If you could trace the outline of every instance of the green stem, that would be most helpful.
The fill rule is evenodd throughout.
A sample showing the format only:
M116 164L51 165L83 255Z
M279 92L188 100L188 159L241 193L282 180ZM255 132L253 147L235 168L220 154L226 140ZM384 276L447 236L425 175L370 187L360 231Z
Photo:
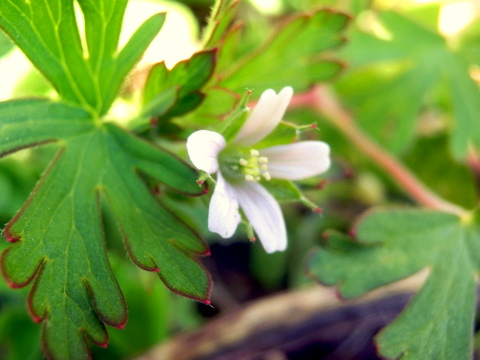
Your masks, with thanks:
M356 146L381 167L394 179L402 186L407 193L420 204L428 208L439 210L454 214L462 218L469 218L470 212L455 204L443 199L433 192L395 158L387 152L365 133L353 120L351 116L339 103L332 92L327 88L323 86L316 86L304 98L303 103L309 105L322 115Z

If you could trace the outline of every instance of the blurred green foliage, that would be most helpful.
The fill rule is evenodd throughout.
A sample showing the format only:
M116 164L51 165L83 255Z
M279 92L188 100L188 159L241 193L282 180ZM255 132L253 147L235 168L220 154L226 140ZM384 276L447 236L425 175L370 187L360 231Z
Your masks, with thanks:
M232 31L218 33L209 44L209 49L217 48L214 73L191 91L200 101L188 104L190 112L169 114L168 121L175 125L164 131L150 131L148 120L139 116L143 136L186 158L181 141L194 130L202 128L216 129L239 102L246 88L253 89L252 99L257 98L265 88L294 85L297 91L306 91L316 82L329 81L360 127L384 148L391 152L433 190L446 199L469 209L478 206L479 175L469 164L469 146L480 147L478 71L480 56L480 29L478 12L466 28L446 37L439 29L440 14L446 2L391 4L387 1L352 0L348 1L282 0L280 12L272 16L263 14L243 0L221 26ZM317 124L318 129L297 133L289 126L280 126L269 141L278 142L295 138L320 139L329 143L332 149L333 167L324 177L301 182L297 185L312 201L324 208L321 216L298 204L285 204L283 208L289 231L289 249L282 253L267 256L258 243L249 246L247 271L239 276L254 279L266 293L305 286L313 281L304 275L304 259L312 248L323 244L322 235L326 229L348 232L355 218L375 205L411 205L412 201L392 178L365 156L334 127L311 109L294 109L284 119L297 125ZM129 307L129 321L125 329L108 328L110 343L108 349L94 348L94 355L101 359L115 359L137 355L160 341L204 322L194 303L172 294L159 281L135 268L125 257L121 237L112 214L105 213L106 233L111 255L110 260ZM25 312L26 292L9 289L4 283L0 288L0 357L8 359L41 359L39 327ZM0 160L0 222L7 223L21 207L54 154L51 148L30 149ZM207 231L206 226L208 198L185 198L160 186L159 198L178 213L182 220L195 227L210 244L247 241L241 232L231 240L223 240ZM35 70L20 78L12 92L16 96L51 96L52 86ZM157 105L166 112L179 106L186 97L182 97L182 82L193 75L182 67L179 81L161 83L164 92ZM207 14L214 1L202 0L182 0L197 14ZM353 18L347 28L347 18L340 13L317 12L312 19L302 14L324 7L345 12ZM7 58L15 46L0 33L0 57ZM338 247L361 247L340 235L335 235ZM143 179L154 189L159 183L143 174ZM163 77L168 77L168 70L162 67ZM127 98L131 106L139 99ZM211 72L213 62L206 64ZM280 33L285 27L290 33ZM175 91L165 93L176 85Z

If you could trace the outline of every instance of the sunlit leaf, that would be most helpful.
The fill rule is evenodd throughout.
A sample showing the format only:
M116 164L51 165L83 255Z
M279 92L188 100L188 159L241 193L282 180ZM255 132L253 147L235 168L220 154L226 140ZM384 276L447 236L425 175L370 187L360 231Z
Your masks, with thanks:
M204 95L200 90L212 76L215 65L216 49L196 53L190 59L179 62L170 71L163 62L159 63L153 66L149 73L144 90L143 99L144 106L146 109L143 114L158 118L159 120L181 115L186 113L196 108L203 101ZM176 95L174 104L169 97L161 103L158 99L164 97L163 92L171 92L172 89L176 89Z
M203 35L203 45L205 49L211 48L219 45L219 42L223 41L230 25L232 23L236 8L239 2L238 0L216 0L214 5L207 25Z
M75 103L100 115L104 114L110 107L126 75L137 61L160 30L165 20L165 14L157 14L148 19L135 33L122 50L117 50L118 41L127 0L114 1L110 0L78 0L85 19L85 33L87 48L83 48L80 34L77 26L73 0L63 0L47 1L34 0L27 2L10 0L0 1L0 25L10 37L52 84L62 98ZM17 22L13 19L24 19Z
M4 33L0 33L0 58L1 58L5 55L11 50L14 48L13 43L6 37Z
M240 97L236 94L224 88L214 87L206 90L204 99L200 106L190 113L183 117L176 119L176 121L183 126L187 126L193 129L211 129L216 130L232 110L237 107Z

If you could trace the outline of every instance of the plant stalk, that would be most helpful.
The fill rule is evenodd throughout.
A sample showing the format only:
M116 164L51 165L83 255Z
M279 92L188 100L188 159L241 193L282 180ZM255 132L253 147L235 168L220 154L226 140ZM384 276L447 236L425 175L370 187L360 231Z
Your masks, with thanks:
M443 199L433 192L425 185L410 171L406 168L393 156L387 152L365 133L354 121L351 116L339 103L332 92L325 86L314 86L308 93L302 95L293 102L292 106L308 105L323 116L357 147L387 172L412 198L425 207L454 214L462 218L469 217L470 212L455 204Z

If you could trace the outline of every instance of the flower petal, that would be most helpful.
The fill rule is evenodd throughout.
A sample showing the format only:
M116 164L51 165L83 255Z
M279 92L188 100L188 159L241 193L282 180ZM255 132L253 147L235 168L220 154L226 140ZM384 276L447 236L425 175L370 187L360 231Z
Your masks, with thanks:
M218 172L216 185L209 205L208 224L208 229L213 232L217 233L225 238L231 237L234 233L241 219L238 209L238 201L234 190L224 179L220 172Z
M277 251L282 251L286 249L287 241L286 229L284 219L279 205L272 195L269 194L267 190L258 183L250 182L243 182L234 186L238 201L245 215L253 227L266 251L270 253Z
M293 95L293 89L290 87L285 87L277 94L271 89L264 91L255 107L237 134L232 143L244 146L252 146L261 140L271 132L279 123L282 119L284 114Z
M188 137L186 145L191 162L199 169L211 174L217 172L219 167L218 160L218 155L221 150L225 148L226 144L224 137L220 134L212 131L205 130L201 130L195 132Z
M326 171L330 166L330 159L329 155L330 151L329 145L320 141L304 141L296 143L276 146L259 150L260 156L264 156L268 158L268 171L271 177L280 179L295 180L302 179L317 175Z

